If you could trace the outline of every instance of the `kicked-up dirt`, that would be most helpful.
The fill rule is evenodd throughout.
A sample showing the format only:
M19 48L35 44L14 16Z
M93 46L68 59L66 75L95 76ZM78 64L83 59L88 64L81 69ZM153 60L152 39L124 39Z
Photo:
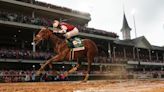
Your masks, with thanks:
M78 81L54 82L37 82L15 83L0 83L0 92L164 92L164 80L103 80L99 81L93 80L95 81L89 81L85 83L83 82Z

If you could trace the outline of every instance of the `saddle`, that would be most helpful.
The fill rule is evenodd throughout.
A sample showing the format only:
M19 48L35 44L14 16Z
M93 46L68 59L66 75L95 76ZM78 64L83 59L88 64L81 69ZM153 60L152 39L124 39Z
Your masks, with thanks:
M71 50L70 49L71 53L69 61L70 59L70 61L73 60L74 60L74 52L77 51L84 50L85 48L83 44L83 40L81 38L77 37L72 37L74 38L67 39L66 42L68 46Z
M67 39L66 42L69 48L74 50L75 51L84 50L85 49L83 43L82 42L83 40L81 38L77 37L72 37L74 38Z

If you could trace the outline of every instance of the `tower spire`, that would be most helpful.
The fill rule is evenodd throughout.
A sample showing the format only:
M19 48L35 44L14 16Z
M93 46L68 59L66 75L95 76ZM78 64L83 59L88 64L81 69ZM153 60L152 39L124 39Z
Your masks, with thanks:
M125 13L125 9L124 2L123 3L123 24L121 30L123 36L123 40L130 39L131 39L131 37L130 33L131 29L128 24Z

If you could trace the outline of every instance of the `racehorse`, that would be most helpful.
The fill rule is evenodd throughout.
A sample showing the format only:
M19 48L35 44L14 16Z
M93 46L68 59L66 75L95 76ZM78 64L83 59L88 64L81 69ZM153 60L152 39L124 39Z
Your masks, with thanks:
M71 50L67 45L66 41L67 40L63 39L56 34L53 33L52 30L48 29L47 27L43 27L36 35L33 40L33 42L37 45L40 41L45 40L50 40L52 43L54 51L58 54L52 57L52 58L48 60L43 64L42 64L40 68L37 72L37 75L41 74L43 70L44 70L47 65L49 65L49 68L52 69L52 62L56 62L65 60L68 61L70 60ZM83 39L82 43L85 48L84 50L76 51L74 54L74 60L77 61L77 65L68 71L63 74L65 77L69 74L76 71L78 67L82 64L77 60L80 58L87 58L88 65L87 70L84 76L85 76L84 80L82 81L87 81L89 77L90 69L91 65L94 60L94 58L98 52L98 49L96 45L92 40L88 39Z

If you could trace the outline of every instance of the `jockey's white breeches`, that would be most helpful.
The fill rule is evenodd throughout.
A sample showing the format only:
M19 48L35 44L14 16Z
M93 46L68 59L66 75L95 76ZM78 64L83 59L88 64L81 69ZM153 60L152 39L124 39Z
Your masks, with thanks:
M79 30L75 27L72 31L70 31L65 34L67 39L68 39L79 34Z

